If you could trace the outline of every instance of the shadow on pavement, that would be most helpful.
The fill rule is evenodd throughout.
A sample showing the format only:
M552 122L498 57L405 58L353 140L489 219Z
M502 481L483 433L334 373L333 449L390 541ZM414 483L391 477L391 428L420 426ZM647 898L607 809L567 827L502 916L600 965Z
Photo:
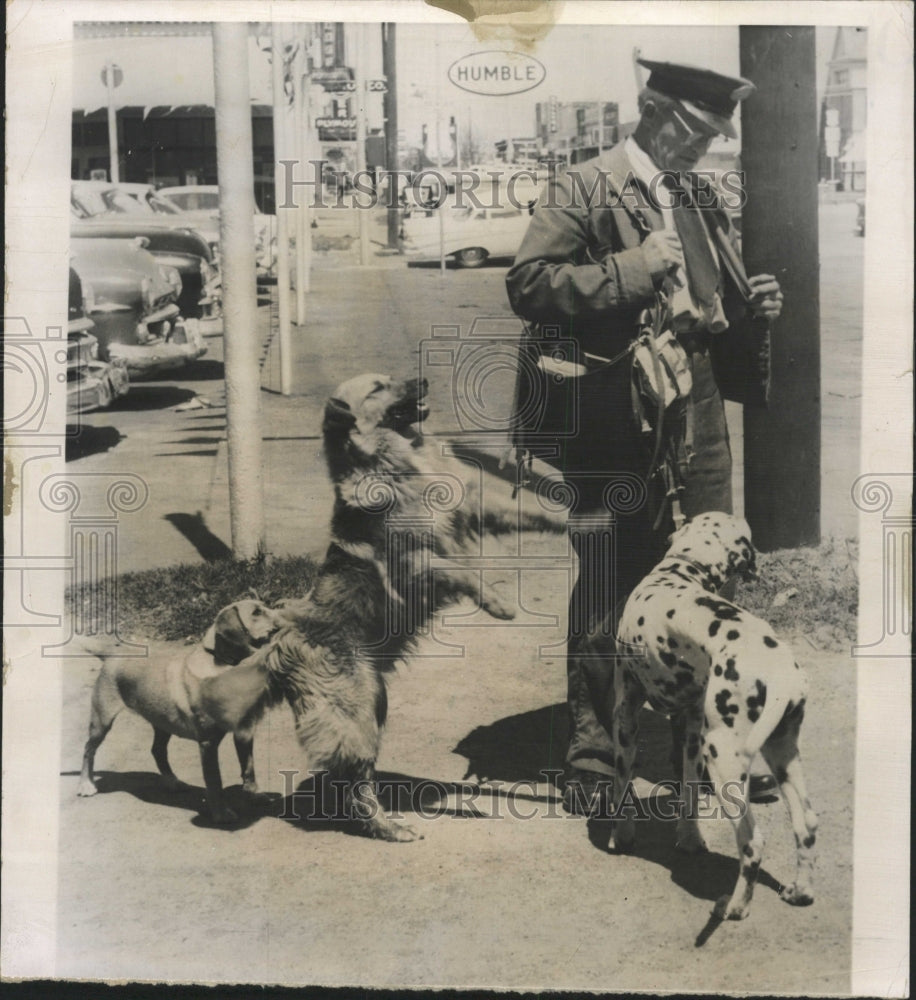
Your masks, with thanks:
M175 382L221 380L225 378L224 362L211 359L201 359L190 363L170 375L170 380Z
M230 824L216 824L211 820L206 806L204 788L182 782L177 787L170 785L156 772L129 771L125 772L95 771L95 780L99 795L124 792L145 803L186 810L198 814L190 821L196 826L232 831L244 829L260 819L274 814L276 796L253 796L243 790L240 784L226 787L223 791L226 804L238 814L238 822ZM78 772L62 772L68 777Z
M453 752L468 758L467 776L475 776L493 781L545 781L544 772L549 769L560 770L564 768L568 734L568 712L566 703L562 702L535 710L507 717L488 725L475 728L457 744ZM637 775L651 783L671 779L673 775L669 761L671 742L669 723L662 715L644 709L640 716L639 755L637 765Z
M132 382L128 393L114 402L110 409L117 412L162 409L174 406L194 398L195 394L192 390L161 384L145 384Z
M195 515L179 512L175 512L164 515L164 519L168 521L193 545L203 559L208 562L216 561L232 557L232 549L206 526L202 513L198 511Z
M65 439L65 462L72 462L96 454L108 451L125 438L116 427L110 426L97 427L89 426L82 426L77 433L71 433L76 429L76 425L68 425L67 430L67 435Z

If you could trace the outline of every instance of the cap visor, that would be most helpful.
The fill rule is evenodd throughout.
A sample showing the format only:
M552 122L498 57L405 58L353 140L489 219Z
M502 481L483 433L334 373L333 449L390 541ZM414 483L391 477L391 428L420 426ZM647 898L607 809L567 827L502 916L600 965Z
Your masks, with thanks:
M682 99L677 102L682 105L687 112L719 133L730 138L737 138L737 132L730 118L701 108L691 102Z

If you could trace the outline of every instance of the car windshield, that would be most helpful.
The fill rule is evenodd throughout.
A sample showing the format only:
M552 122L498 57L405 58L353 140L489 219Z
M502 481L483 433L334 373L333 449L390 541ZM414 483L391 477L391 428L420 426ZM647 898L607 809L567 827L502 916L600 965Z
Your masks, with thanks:
M107 209L112 212L134 214L149 214L153 211L152 206L128 193L117 189L104 192L103 196Z
M219 211L219 197L218 192L186 191L188 192L171 192L164 196L173 204L183 211Z
M145 199L154 212L161 214L180 214L181 209L172 202L169 198L150 193Z

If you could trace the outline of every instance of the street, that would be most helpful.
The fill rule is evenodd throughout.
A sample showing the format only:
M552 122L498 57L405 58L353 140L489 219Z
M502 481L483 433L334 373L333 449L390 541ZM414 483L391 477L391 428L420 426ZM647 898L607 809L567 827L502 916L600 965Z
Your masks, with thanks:
M384 844L297 819L296 786L306 775L288 710L279 707L258 727L254 755L265 800L244 800L230 740L220 750L227 795L247 817L237 826L219 830L198 819L203 789L198 751L189 741L172 741L172 764L187 786L169 791L153 771L148 723L124 712L98 754L100 795L82 800L75 793L97 660L64 660L58 912L57 976L77 978L536 989L705 991L711 964L728 991L764 993L847 993L850 961L855 692L853 659L786 635L809 678L812 695L801 742L812 796L820 821L815 906L787 908L775 890L793 877L794 843L782 802L755 807L768 844L750 918L711 929L700 948L713 900L734 882L737 861L731 823L711 818L702 822L710 854L685 860L674 851L672 823L643 822L636 854L624 857L598 851L587 838L584 820L563 814L548 771L562 769L565 738L564 604L573 564L564 564L565 538L532 536L521 541L526 555L544 555L541 571L494 573L493 584L516 599L521 613L508 625L462 608L443 621L390 683L390 719L378 765L383 780L427 786L426 812L414 819L426 839L411 845ZM431 431L444 437L499 425L512 378L500 352L519 329L505 301L503 266L468 270L407 267L402 257L384 256L360 270L352 247L316 253L305 330L294 330L294 395L280 396L277 345L270 337L269 306L262 307L262 421L267 548L272 554L322 553L332 500L318 440L323 402L339 382L365 370L430 377ZM146 506L120 519L117 568L122 573L219 558L230 553L222 337L212 335L206 356L178 378L136 385L112 409L82 417L83 430L69 445L72 473L139 473L150 487ZM822 432L822 533L844 539L857 532L849 488L857 474L863 242L852 234L856 206L850 202L821 206ZM643 711L638 787L669 776L667 722ZM458 370L462 345L484 343L489 365ZM741 484L740 410L729 408L737 486ZM487 488L510 489L491 476Z

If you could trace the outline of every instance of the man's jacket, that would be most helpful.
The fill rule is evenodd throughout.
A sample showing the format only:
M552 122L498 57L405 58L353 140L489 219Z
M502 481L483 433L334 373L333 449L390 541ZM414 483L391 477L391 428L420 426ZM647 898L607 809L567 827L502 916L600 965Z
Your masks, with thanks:
M556 175L545 187L506 281L511 308L532 326L533 335L552 327L560 337L573 339L581 351L608 358L618 355L637 333L640 313L656 302L656 285L648 270L641 244L648 232L664 229L663 218L646 186L635 177L622 142L601 156ZM708 338L719 391L727 398L747 404L765 404L769 375L769 341L765 324L750 319L744 297L734 277L735 262L743 275L733 229L723 209L710 207L703 214L715 245L719 228L733 250L728 261L719 250L722 301L729 327L725 332Z

